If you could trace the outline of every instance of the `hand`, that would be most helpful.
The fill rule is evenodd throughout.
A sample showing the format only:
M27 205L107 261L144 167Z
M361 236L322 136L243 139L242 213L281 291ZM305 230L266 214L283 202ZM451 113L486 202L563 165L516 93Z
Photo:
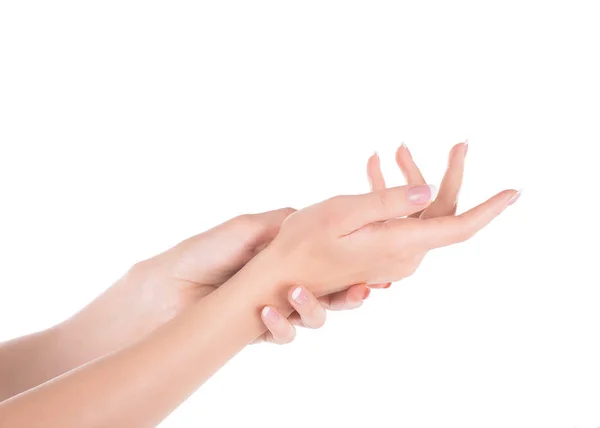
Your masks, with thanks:
M456 145L450 151L447 169L441 183L439 192L434 202L422 211L412 214L409 218L427 219L448 216L454 216L456 213L459 193L461 188L464 171L465 158L468 150L468 143L464 142ZM403 144L396 150L396 161L408 185L413 186L426 184L424 177L415 163L407 146ZM381 169L378 155L374 154L369 159L367 166L367 173L372 191L379 191L387 188ZM425 252L415 255L412 264L418 267L427 253Z
M294 311L287 319L279 310L271 306L265 306L261 312L261 317L268 331L258 338L255 343L264 341L279 344L287 344L294 340L296 333L295 326L305 327L315 329L323 326L326 319L326 310L343 310L359 308L370 293L370 287L361 284L352 286L346 290L317 298L306 288L299 286L291 287L288 292L287 299Z
M431 249L465 241L490 222L519 196L515 189L501 192L484 203L459 216L447 216L435 218L417 218L413 216L431 206L432 213L446 205L441 203L431 204L435 191L434 186L417 185L382 189L364 195L338 196L301 210L289 216L283 224L278 235L266 251L266 262L277 267L281 283L301 284L318 296L348 289L348 284L379 283L399 280L413 274L423 254Z
M251 259L268 245L277 233L284 219L296 210L290 208L282 209L256 214L248 214L236 217L207 231L183 241L171 249L148 260L137 264L126 277L126 281L137 288L137 300L150 306L149 310L155 313L155 320L158 325L171 318L206 296L229 279ZM362 304L362 299L356 299L365 294L365 286L358 286L348 290L322 297L319 301L328 308L339 310L356 308ZM303 318L297 312L290 316L291 321L300 326ZM304 314L304 318L308 317L307 325L315 325L311 315Z
M333 309L338 306L344 309L351 309L360 306L363 299L369 295L370 289L363 285L356 285L349 288L346 293L335 293L318 299L309 291L300 287L292 287L288 294L288 301L296 311L286 319L277 309L266 306L261 314L264 324L270 330L258 339L283 345L290 342L295 338L296 331L294 325L313 328L319 328L324 324L326 317L326 309ZM466 142L455 145L450 152L447 170L442 181L439 192L433 203L423 210L409 217L423 219L454 215L456 212L458 196L461 187L464 168L464 161L468 147ZM402 144L396 152L396 161L408 185L416 185L427 184L406 146ZM374 154L367 162L367 174L372 191L379 191L387 188L381 169L378 155ZM301 306L292 297L295 289L299 289L300 301L307 302ZM345 305L338 305L332 306L330 302L332 297L336 300L347 299ZM413 264L419 266L426 253L416 255ZM369 285L373 288L386 288L392 283Z

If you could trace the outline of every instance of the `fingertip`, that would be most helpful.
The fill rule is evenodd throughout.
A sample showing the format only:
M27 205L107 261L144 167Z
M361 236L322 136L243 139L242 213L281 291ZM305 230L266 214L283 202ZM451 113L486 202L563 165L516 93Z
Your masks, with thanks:
M369 296L371 291L369 287L363 287L362 295L362 299L363 301L366 300Z
M468 149L468 144L466 141L461 143L454 145L450 151L448 159L448 167L453 166L455 163L458 166L462 165L464 160L465 160Z
M422 185L410 186L406 192L406 199L410 204L417 205L428 205L436 199L438 192L438 187L432 184L424 184Z
M380 159L379 155L377 151L374 151L372 155L368 158L367 165L367 171L370 172L371 168L380 164Z
M517 200L521 197L523 193L523 189L522 188L518 190L513 190L512 196L510 198L507 203L507 207L512 205L517 202Z
M262 309L261 314L261 316L263 320L267 323L271 324L276 323L281 319L281 316L276 309L266 306Z
M371 291L369 286L363 285L359 285L352 287L346 291L346 295L345 299L347 307L351 309L354 308L359 307L363 302L369 296Z
M396 149L395 158L396 158L396 162L401 168L403 163L401 158L405 155L406 155L410 156L410 152L408 148L404 142L402 142L400 146Z
M375 151L373 155L368 159L367 166L367 175L371 191L380 190L386 188L385 180L382 173L381 168L379 154Z

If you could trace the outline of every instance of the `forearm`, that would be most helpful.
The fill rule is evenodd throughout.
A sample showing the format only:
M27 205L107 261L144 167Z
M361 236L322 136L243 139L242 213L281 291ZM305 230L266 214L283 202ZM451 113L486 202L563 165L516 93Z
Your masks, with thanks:
M136 267L92 302L72 317L54 327L0 344L0 402L17 394L27 390L88 362L129 345L134 341L149 333L172 318L174 302L170 302L162 296L152 294L159 287L154 287L144 292L144 282L138 278L140 269ZM160 302L161 307L155 302Z
M249 265L216 291L136 344L90 363L49 382L6 401L0 405L0 418L7 426L36 427L88 427L109 426L113 427L154 426L167 415L234 355L266 330L259 317L260 308L265 304L285 306L285 296L275 287L266 287L266 283L276 281L264 275L259 266Z

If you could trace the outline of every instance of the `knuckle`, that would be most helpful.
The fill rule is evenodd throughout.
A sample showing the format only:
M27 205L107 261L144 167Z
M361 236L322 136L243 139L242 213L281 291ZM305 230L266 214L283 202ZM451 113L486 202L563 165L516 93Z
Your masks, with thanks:
M243 214L237 216L232 219L231 220L232 223L239 227L251 227L255 226L259 223L253 214Z
M390 193L388 192L381 191L376 193L377 194L378 207L376 207L385 212L386 211L390 208L392 202L390 197Z

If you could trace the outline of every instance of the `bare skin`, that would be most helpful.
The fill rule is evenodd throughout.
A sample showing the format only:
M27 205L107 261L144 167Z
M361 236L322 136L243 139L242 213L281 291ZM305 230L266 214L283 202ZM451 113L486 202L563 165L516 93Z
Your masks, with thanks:
M287 303L296 289L289 284L301 284L303 289L317 297L346 292L349 284L381 284L402 279L414 271L423 255L431 249L464 241L499 215L518 195L513 189L502 192L463 215L432 218L410 218L431 206L431 188L427 186L403 186L361 195L335 197L287 216L271 244L222 285L180 309L178 305L170 306L162 325L152 330L130 345L124 344L127 334L121 334L113 352L1 403L0 420L7 426L35 427L106 426L116 427L154 426L234 355L267 331L259 314L265 306L278 308L283 317L289 316L294 308ZM146 268L160 272L163 265L154 261ZM140 327L135 322L129 333Z
M97 358L131 345L144 337L214 291L240 269L274 238L284 220L294 209L282 209L263 213L237 217L203 233L186 240L168 251L136 265L104 293L71 318L49 329L0 344L0 401L32 388ZM331 307L341 310L357 308L362 301L361 292L366 286L355 286L345 291L324 297ZM271 340L272 336L266 333L256 341Z
M280 344L290 343L296 335L295 325L312 328L317 328L325 324L326 314L325 308L332 309L329 295L318 299L308 290L300 286L290 289L288 297L289 304L297 311L286 319L276 308L265 307L261 313L265 325L269 330L266 334L267 340ZM455 145L450 152L448 162L448 167L440 185L440 190L434 202L424 210L414 214L409 217L424 219L455 215L464 171L465 158L468 150L467 142ZM403 143L396 151L396 162L408 185L427 184L408 149ZM367 161L367 174L372 192L387 188L381 169L379 155L375 154ZM355 286L347 291L346 299L353 299L359 307L362 303L361 297L364 299L369 296L369 290L365 287ZM380 284L372 288L387 288L392 284L388 283ZM425 254L417 256L415 263L420 264Z

